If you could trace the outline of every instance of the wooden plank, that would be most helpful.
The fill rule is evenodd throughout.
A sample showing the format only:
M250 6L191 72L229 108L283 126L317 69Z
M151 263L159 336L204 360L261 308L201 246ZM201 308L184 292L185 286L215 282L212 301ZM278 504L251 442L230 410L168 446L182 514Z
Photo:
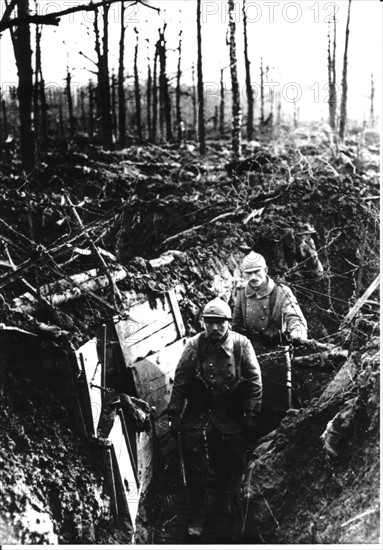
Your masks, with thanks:
M114 424L108 438L112 442L118 469L118 473L121 479L124 492L124 500L128 509L132 524L134 527L138 510L139 496L139 489L135 478L134 469L130 457L120 419L121 418L117 415L115 419Z
M174 317L175 325L176 323L179 338L185 337L186 330L183 321L174 289L170 289L167 293L171 308Z
M137 362L131 367L138 395L152 406L156 406L156 418L167 408L170 399L172 380L173 382L176 367L183 350L185 339L177 341L171 345L166 347L158 352L142 360Z
M141 432L137 434L137 449L138 463L137 467L140 484L140 492L143 496L147 490L154 473L154 444L153 435Z
M174 323L172 314L170 312L165 314L159 319L154 319L146 325L138 328L135 331L135 328L131 321L125 323L121 321L118 324L118 333L119 339L123 339L126 347L131 347L148 338L162 329Z
M177 332L174 323L153 334L148 338L131 346L120 340L121 347L126 366L130 367L137 361L141 360L149 355L157 352L169 344L173 343L177 338Z
M83 409L83 415L85 419L89 419L87 422L87 428L89 436L95 436L97 433L97 428L101 412L102 404L102 399L101 390L97 388L91 387L91 383L101 386L101 377L102 373L101 364L98 359L97 346L97 339L93 338L78 349L75 354L79 368L80 374L79 382L80 386L81 402Z

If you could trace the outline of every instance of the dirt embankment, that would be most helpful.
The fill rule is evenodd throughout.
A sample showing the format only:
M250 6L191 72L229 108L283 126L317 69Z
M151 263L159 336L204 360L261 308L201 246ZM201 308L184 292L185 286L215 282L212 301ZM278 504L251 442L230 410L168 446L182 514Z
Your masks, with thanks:
M114 299L109 286L97 294L103 301L89 295L55 308L40 303L32 316L15 309L13 299L30 285L54 283L59 278L101 266L89 240L102 250L109 270L122 263L129 274L118 286L145 292L150 299L179 284L184 288L180 306L189 335L200 329L199 318L204 302L218 294L232 302L231 290L242 256L252 247L266 255L272 276L281 276L293 288L308 320L311 337L346 342L344 334L334 337L346 312L378 272L379 226L375 197L379 189L376 152L351 144L345 152L337 155L326 144L305 150L293 138L256 150L257 164L226 170L227 152L220 144L212 144L203 163L191 145L183 150L135 147L120 153L106 153L94 147L81 153L69 151L64 155L48 155L29 179L14 177L9 166L2 167L1 236L2 271L0 276L2 303L0 323L39 332L40 340L61 350L76 347L100 332L101 325L113 314ZM368 346L352 355L353 375L328 402L319 397L337 369L300 374L302 385L306 384L304 410L290 414L270 447L249 465L250 507L244 492L244 513L248 519L259 517L260 532L252 532L242 516L241 531L249 539L286 543L375 542L378 530L378 411L377 342L373 338ZM2 392L0 464L2 475L0 514L2 542L123 543L129 538L125 530L111 525L98 455L74 434L70 410L55 374L40 371L32 359L30 367L13 352L21 346L18 335L2 349ZM281 263L281 242L304 221L315 227L317 250L326 272L322 280L307 279L286 254ZM338 412L346 416L337 428L339 453L328 454L320 437ZM360 333L372 334L370 324L376 317L376 293L360 312ZM87 231L80 227L66 196L70 196ZM32 258L31 264L11 277L11 272ZM59 330L48 334L41 322ZM150 262L162 257L161 268ZM260 493L258 473L264 478ZM364 346L363 339L353 349Z

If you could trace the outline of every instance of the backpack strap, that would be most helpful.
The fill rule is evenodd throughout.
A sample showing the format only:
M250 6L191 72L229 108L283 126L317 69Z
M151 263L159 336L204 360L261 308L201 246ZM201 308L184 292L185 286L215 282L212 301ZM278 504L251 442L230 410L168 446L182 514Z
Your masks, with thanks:
M269 302L269 310L270 318L272 318L272 316L276 303L278 292L279 287L280 289L280 285L279 283L275 283L275 285L270 295Z
M234 341L234 351L233 349L234 357L236 374L236 378L238 381L241 377L241 366L242 346L241 339L239 338L235 338Z
M202 354L203 347L206 337L205 332L201 332L198 336L197 347L197 363L195 373L196 377L202 373L202 365L203 361Z

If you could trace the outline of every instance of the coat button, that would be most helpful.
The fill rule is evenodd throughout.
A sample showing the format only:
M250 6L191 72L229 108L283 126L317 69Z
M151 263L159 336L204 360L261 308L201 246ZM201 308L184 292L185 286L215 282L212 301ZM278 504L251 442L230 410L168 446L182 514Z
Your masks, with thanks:
M261 316L261 320L265 320L265 316Z
M210 378L213 378L213 374L210 374Z
M233 376L232 375L230 372L227 376L228 380L229 379Z

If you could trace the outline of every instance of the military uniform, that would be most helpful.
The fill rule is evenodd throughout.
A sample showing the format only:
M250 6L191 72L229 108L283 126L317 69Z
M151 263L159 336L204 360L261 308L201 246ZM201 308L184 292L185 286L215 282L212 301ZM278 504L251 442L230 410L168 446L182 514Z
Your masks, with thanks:
M285 336L307 338L307 324L300 307L293 293L287 285L276 283L267 275L267 268L265 260L260 254L252 252L244 258L243 270L248 280L244 287L239 290L236 296L232 326L234 330L247 336L250 340L259 358L262 373L263 391L263 397L261 414L256 428L255 439L263 436L277 428L288 409L292 407L291 400L292 392L290 355Z
M302 337L307 338L307 323L296 299L290 288L283 284L277 284L268 276L266 282L258 289L252 288L249 283L245 284L244 288L240 289L237 294L232 323L233 330L248 336L257 351L275 344L280 343L279 336L282 331L288 333L299 328Z
M226 489L230 492L242 473L245 458L246 444L244 431L243 416L246 412L256 413L260 411L262 391L261 374L256 356L249 340L245 337L229 330L221 340L217 341L202 333L188 340L177 367L169 408L170 417L184 410L182 417L182 440L184 449L187 478L192 504L196 508L201 505L201 500L206 493L211 494L213 487L217 485L222 487L226 482Z

